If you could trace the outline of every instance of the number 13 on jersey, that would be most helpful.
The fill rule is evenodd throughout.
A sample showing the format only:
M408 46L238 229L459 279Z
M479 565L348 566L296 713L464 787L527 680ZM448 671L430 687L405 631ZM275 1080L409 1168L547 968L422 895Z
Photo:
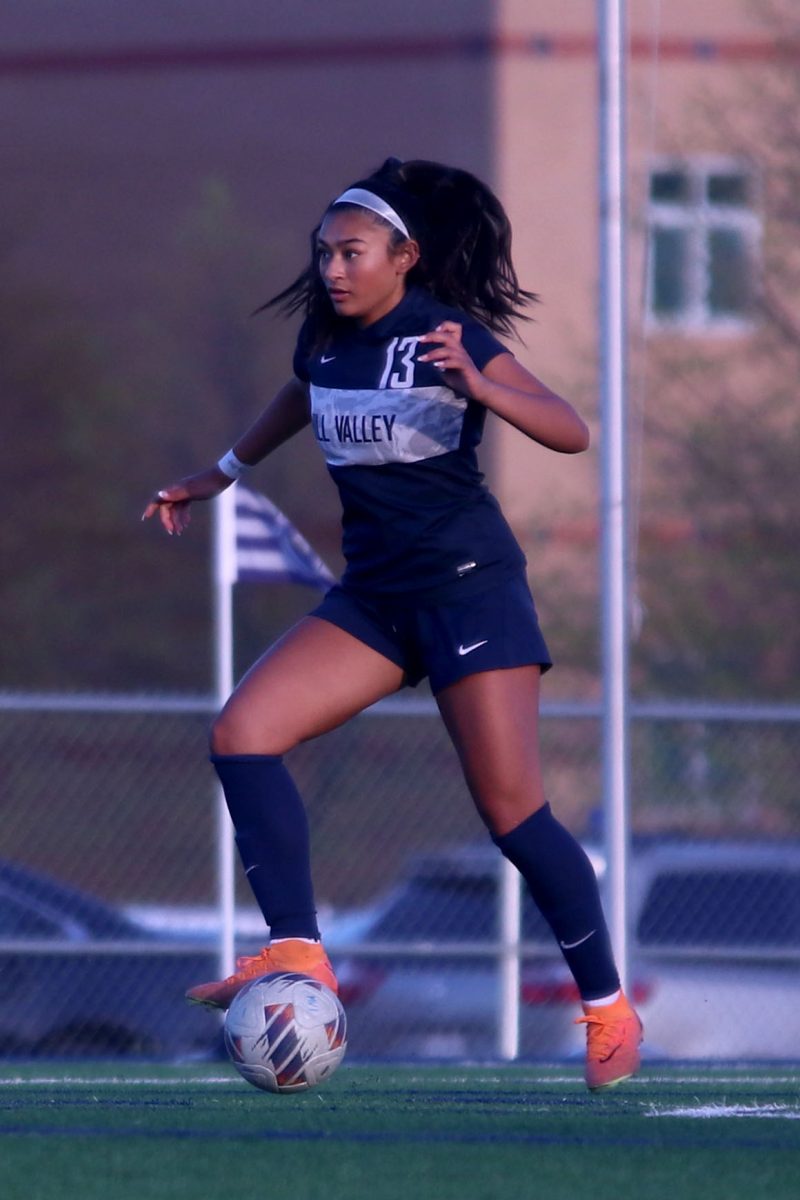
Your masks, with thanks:
M387 345L385 366L379 384L380 389L390 388L397 389L410 388L414 386L414 374L415 364L414 357L420 337L416 336L394 337Z

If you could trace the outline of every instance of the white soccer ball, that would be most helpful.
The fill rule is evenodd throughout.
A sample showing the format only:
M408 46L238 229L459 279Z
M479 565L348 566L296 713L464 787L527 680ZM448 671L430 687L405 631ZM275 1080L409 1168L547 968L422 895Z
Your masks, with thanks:
M298 973L282 972L263 976L248 983L235 997L225 1018L224 1041L233 1064L246 1081L266 1091L281 1093L298 1092L321 1084L335 1071L344 1056L346 1048L346 1014L335 993L319 980Z

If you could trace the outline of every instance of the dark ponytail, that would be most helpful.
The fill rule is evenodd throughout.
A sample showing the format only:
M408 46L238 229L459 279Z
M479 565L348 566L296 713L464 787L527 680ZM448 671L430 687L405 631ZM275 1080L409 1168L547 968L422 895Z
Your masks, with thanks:
M352 186L370 189L387 201L403 218L411 234L420 243L421 259L409 274L408 283L421 285L439 300L479 320L494 332L513 336L515 319L530 319L523 309L539 298L520 286L511 258L511 225L499 200L485 184L467 171L424 160L401 161L390 157L374 174ZM315 264L318 225L311 237L311 262L294 282L256 311L277 306L288 314L301 311L313 321L316 342L327 339L339 325ZM393 241L402 243L404 237L389 225ZM371 214L381 224L383 219Z
M414 160L395 165L397 183L413 198L423 215L423 224L419 231L422 254L420 262L411 274L410 281L420 282L444 303L458 308L481 321L497 333L514 334L513 320L529 319L523 309L538 297L521 287L511 257L512 228L502 205L488 186L467 171L424 160Z

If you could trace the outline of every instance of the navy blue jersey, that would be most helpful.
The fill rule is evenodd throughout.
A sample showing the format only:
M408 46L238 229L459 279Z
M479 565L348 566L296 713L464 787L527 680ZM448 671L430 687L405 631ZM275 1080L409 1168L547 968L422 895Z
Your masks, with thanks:
M479 469L475 452L482 436L486 409L445 386L439 369L417 358L433 347L418 340L445 319L461 323L465 348L479 369L507 349L479 322L438 302L421 288L412 288L391 312L365 329L349 322L323 350L313 348L312 331L304 324L293 360L296 376L310 385L313 430L340 494L343 508L343 550L347 565L342 583L359 591L392 592L437 590L474 579L484 585L524 565L524 557Z

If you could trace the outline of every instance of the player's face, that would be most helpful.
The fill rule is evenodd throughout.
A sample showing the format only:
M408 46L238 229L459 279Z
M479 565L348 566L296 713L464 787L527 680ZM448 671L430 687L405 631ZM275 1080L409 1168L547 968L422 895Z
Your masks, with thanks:
M405 292L407 273L417 260L418 254L415 242L406 242L397 249L392 248L392 232L387 226L356 210L343 209L329 213L321 226L317 247L319 272L337 315L353 319L360 326L370 325L392 310L402 298Z

